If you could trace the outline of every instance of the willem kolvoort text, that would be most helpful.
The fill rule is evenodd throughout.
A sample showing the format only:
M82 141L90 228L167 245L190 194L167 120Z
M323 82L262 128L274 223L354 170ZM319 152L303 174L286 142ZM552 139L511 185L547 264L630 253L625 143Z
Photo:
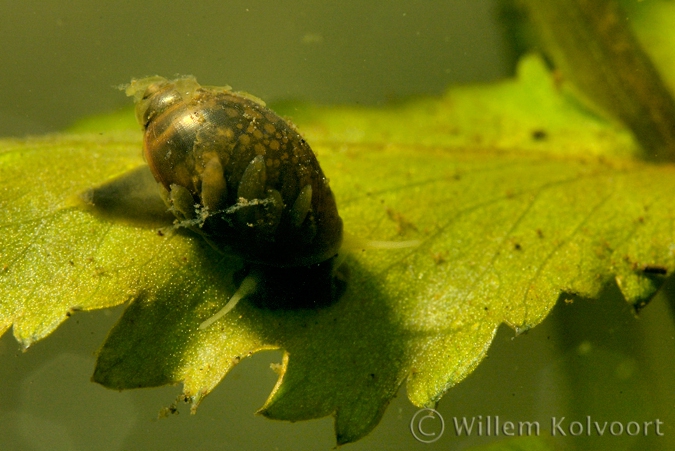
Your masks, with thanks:
M612 436L629 435L627 436L650 435L663 436L663 421L657 419L639 422L635 421L600 421L594 420L589 416L582 420L571 421L563 417L551 417L550 425L550 436L572 436L589 435L601 436L605 435ZM502 421L499 416L479 416L472 417L452 417L456 436L497 436L501 435L508 436L538 436L543 431L539 421Z

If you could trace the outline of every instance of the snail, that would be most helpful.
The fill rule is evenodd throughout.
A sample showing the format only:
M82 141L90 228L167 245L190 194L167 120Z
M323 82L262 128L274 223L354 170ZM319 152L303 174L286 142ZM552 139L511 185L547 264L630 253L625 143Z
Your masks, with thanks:
M168 208L175 215L177 225L196 231L217 249L233 252L241 257L249 268L238 289L222 309L200 325L201 330L208 327L236 306L238 301L261 290L261 280L266 280L267 290L292 291L308 277L318 281L307 286L307 292L323 291L320 296L330 299L336 296L332 283L335 269L339 264L336 257L343 243L343 223L338 213L335 199L328 182L312 150L293 125L266 107L263 101L249 94L231 91L230 87L203 87L191 76L170 80L156 76L132 81L126 88L126 95L135 97L136 117L144 132L143 142L144 156Z

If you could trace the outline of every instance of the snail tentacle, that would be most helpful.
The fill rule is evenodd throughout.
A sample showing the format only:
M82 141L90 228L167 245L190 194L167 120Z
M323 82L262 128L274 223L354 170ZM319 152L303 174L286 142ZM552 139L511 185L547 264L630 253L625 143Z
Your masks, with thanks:
M199 329L203 330L207 328L234 309L240 300L255 292L257 287L259 278L256 272L246 276L237 290L229 300L224 307L215 314L200 324Z

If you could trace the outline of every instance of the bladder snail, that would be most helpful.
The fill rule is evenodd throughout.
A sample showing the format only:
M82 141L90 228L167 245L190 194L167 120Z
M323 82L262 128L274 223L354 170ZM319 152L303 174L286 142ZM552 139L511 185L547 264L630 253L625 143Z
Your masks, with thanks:
M288 268L302 268L307 271L319 266L330 277L331 265L327 264L337 254L342 242L343 226L333 194L312 150L292 125L267 108L262 101L248 94L232 92L229 87L201 87L193 77L185 77L170 81L160 76L131 81L125 92L136 100L136 117L144 131L143 145L145 158L159 186L163 198L181 226L188 227L201 234L218 249L230 249L253 267L250 276L243 280L238 292L226 306L229 311L239 300L255 291L262 273L268 268L279 268L279 274L289 274ZM201 325L205 327L215 321L215 317Z
M247 275L242 279L238 290L219 312L202 323L200 328L206 328L227 313L244 297L258 295L263 305L303 307L324 305L333 301L339 289L336 285L337 254L343 244L343 223L338 213L334 196L313 152L293 126L266 107L262 101L248 94L232 92L229 87L203 87L191 76L170 81L160 76L131 81L125 92L136 100L136 118L144 131L144 155L169 210L176 216L178 226L189 228L199 233L217 249L228 249L242 257L246 264ZM350 248L396 248L412 246L418 242L368 242L350 237Z
M170 208L178 218L193 226L218 247L229 247L247 261L278 267L309 266L326 260L336 255L342 240L342 221L338 214L334 196L313 152L297 131L286 121L267 108L263 102L250 95L232 92L227 88L201 87L192 76L169 81L159 76L134 81L127 87L127 94L137 98L136 115L145 132L143 145L145 158Z

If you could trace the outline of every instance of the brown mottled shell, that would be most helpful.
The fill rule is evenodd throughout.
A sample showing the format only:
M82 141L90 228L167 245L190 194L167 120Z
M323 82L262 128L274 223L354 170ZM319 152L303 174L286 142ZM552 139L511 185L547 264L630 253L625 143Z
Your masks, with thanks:
M280 267L307 266L327 260L336 255L342 241L342 221L338 214L334 196L313 152L293 126L266 107L263 102L248 94L231 92L229 88L201 87L192 76L170 81L159 76L133 81L127 88L127 94L135 97L137 118L144 129L144 155L154 176L159 183L167 203L182 225L197 230L218 247L229 248L250 262Z

